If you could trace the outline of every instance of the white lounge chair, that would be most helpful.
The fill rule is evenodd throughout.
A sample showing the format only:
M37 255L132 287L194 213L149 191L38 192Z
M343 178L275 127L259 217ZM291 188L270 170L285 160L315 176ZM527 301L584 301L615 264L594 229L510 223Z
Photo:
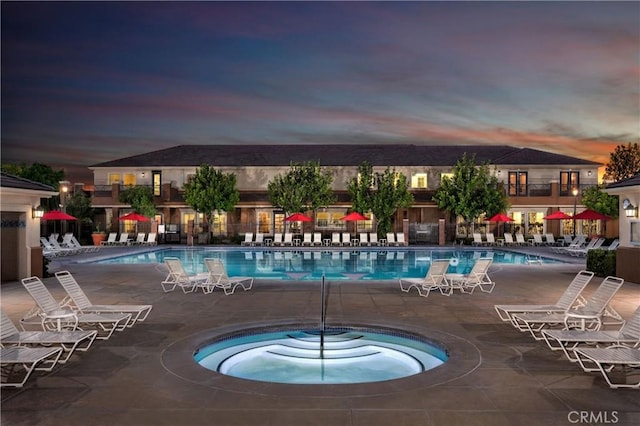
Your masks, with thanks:
M504 244L508 246L512 246L516 245L516 243L513 238L512 234L508 233L504 233Z
M511 323L512 325L516 326L512 315L531 312L554 313L563 313L577 305L582 307L583 303L577 303L580 298L580 295L594 276L594 272L584 271L578 272L564 292L554 304L530 304L494 305L494 308L502 321Z
M532 235L533 239L531 245L538 246L544 246L545 244L545 243L542 238L542 234L539 234L535 233Z
M599 371L603 376L608 384L612 388L627 388L640 389L640 349L636 348L622 347L616 346L607 348L586 348L576 349L575 352L577 359L584 371ZM622 378L617 378L615 373L616 367L623 369L631 369L632 375L626 375ZM636 382L627 383L627 377L635 377Z
M71 233L66 233L63 237L63 241L61 244L62 247L79 250L77 251L81 252L85 253L98 251L100 247L91 245L85 246L81 245L75 236Z
M529 245L528 244L525 240L523 234L519 233L517 233L515 234L516 238L516 244L521 246L525 245Z
M241 242L241 246L249 246L253 244L253 233L251 232L247 232L246 234L245 232L245 237L244 241Z
M365 232L361 232L359 235L359 245L362 246L368 246L370 245L368 235L369 234Z
M400 232L399 231L396 235L396 245L399 246L406 246L407 244L404 237L404 233Z
M153 232L151 232L147 235L147 239L141 244L149 246L153 246L157 245L157 240L156 242L157 237L157 233Z
M350 246L351 244L351 237L350 233L346 232L342 233L342 246Z
M586 256L589 250L599 249L605 241L605 238L594 238L583 248L577 248L567 249L566 252L572 256L582 257Z
M206 281L208 277L208 273L200 273L193 275L188 274L179 258L171 257L165 257L164 262L168 269L168 275L161 283L164 292L174 291L177 286L182 289L184 293L188 293L194 291L198 285Z
M389 246L396 246L395 235L394 233L387 233L386 236L386 244Z
M108 246L113 245L117 243L117 238L118 234L115 232L110 232L106 240L101 242L101 245L106 246Z
M240 286L246 291L251 290L254 279L251 277L237 276L229 277L221 260L214 258L207 258L203 260L208 271L208 277L206 281L197 285L206 293L212 293L216 288L220 288L224 290L225 295L230 295L234 293L236 288Z
M59 250L53 247L49 241L44 237L40 237L40 240L43 251L43 256L48 257L46 258L51 258L68 255L74 253L74 251L67 249Z
M331 245L334 246L339 246L342 244L340 240L340 233L336 232L332 233L332 238Z
M583 248L585 245L586 236L580 235L573 239L572 241L568 246L564 247L564 246L552 248L552 250L556 252L557 253L564 254L568 254L568 250L572 249L576 249Z
M472 245L475 246L481 246L485 244L480 233L473 233L473 238Z
M77 326L82 329L91 328L97 331L96 339L106 340L116 331L123 331L131 318L131 314L119 313L110 313L106 314L86 313L75 312L70 309L66 308L56 301L48 290L39 278L34 276L20 280L38 306L38 310L27 314L20 322L22 327L29 324L34 324L33 319L38 318L43 330L47 331L67 329L75 330Z
M618 277L608 276L602 282L594 292L586 301L583 306L573 309L569 309L563 313L542 313L538 312L513 315L514 325L521 331L530 333L536 340L540 340L544 339L541 333L543 329L547 329L555 326L559 326L569 329L594 330L600 330L602 323L602 319L609 303L619 289L623 286L624 280Z
M452 286L452 288L458 288L465 293L472 293L478 287L482 292L491 293L496 283L488 276L488 270L494 260L490 258L478 258L475 262L469 274L462 276L454 275L452 279L450 279L448 274L447 278Z
M486 245L491 246L495 246L496 244L495 236L491 233L487 233L486 236Z
M616 250L619 246L619 239L614 239L609 246L602 246L599 248L604 249L611 251Z
M379 246L383 245L378 238L378 236L376 232L370 232L369 235L369 245L374 246Z
M64 300L62 305L67 306L77 311L84 313L94 312L95 313L112 313L117 312L130 314L131 318L126 326L131 327L136 323L144 321L152 310L153 305L96 305L91 302L73 276L69 271L60 271L55 273L55 277L68 294L68 300L66 304Z
M319 232L315 232L313 235L313 245L316 246L322 246L323 242L322 241L322 234Z
M137 233L136 239L130 243L133 245L141 245L145 242L146 236L146 234L142 232L143 233Z
M272 245L275 246L279 246L283 245L283 237L282 233L274 233L274 236L272 241Z
M2 309L0 309L1 324L0 327L0 345L5 347L12 346L56 346L62 349L63 353L58 362L61 364L67 362L75 351L86 351L93 343L97 335L97 330L49 331L20 331Z
M449 296L452 292L452 289L445 276L449 263L449 259L440 259L438 260L432 260L431 264L424 278L403 278L399 280L400 288L403 292L408 292L415 287L419 295L426 298L432 290L438 289L441 294Z
M313 242L312 241L312 234L310 233L304 233L303 236L302 246L312 246Z
M131 241L129 239L129 234L127 233L121 233L117 242L116 242L112 245L130 245Z
M255 238L255 239L252 244L252 245L257 246L262 246L264 243L264 234L262 233L256 233Z
M607 346L616 345L639 348L640 346L640 305L634 313L629 321L627 321L621 329L616 331L612 330L586 331L580 330L542 330L542 336L550 349L555 351L562 350L568 359L573 362L578 361L574 351L579 348L589 345Z
M545 236L545 245L550 246L557 246L561 244L563 244L559 241L556 241L554 235L551 233L546 233Z
M283 246L293 246L293 234L291 233L285 233L284 236Z
M0 386L5 387L14 387L18 388L22 387L35 370L44 371L51 371L58 362L62 354L62 348L58 347L0 347L0 364L2 372L2 381Z
M55 238L50 238L48 241L49 245L47 247L48 249L53 250L63 255L72 255L77 254L81 252L81 250L75 248L63 247L60 244Z

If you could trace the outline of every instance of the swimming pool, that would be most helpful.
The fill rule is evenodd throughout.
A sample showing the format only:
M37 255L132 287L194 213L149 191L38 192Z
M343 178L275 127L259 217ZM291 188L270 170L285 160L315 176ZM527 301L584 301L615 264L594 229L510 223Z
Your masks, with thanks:
M492 257L495 264L527 264L530 259L524 254L499 250L391 249L355 249L351 250L291 249L234 248L204 247L202 248L168 248L96 261L102 264L152 264L163 263L165 257L179 257L188 273L205 272L204 258L217 258L222 260L230 276L251 276L255 278L285 280L320 280L323 275L330 280L393 280L401 278L424 277L433 259L451 259L448 273L469 273L477 258ZM541 258L542 263L560 263L551 259Z

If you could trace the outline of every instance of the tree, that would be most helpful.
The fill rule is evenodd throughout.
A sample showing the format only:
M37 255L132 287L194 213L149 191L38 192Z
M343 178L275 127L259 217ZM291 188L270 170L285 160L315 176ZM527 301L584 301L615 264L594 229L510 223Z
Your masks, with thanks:
M374 180L373 167L366 161L359 165L358 170L358 176L351 179L348 183L348 191L351 197L352 211L365 214L371 210L374 191L373 188L375 182Z
M602 190L605 185L601 185L597 186L592 186L585 189L581 198L583 204L588 208L598 212L612 217L617 218L619 214L618 206L619 200L617 195L610 195Z
M630 143L626 145L618 145L611 154L609 163L606 165L605 174L605 178L617 182L640 173L640 148L638 143Z
M508 199L496 176L490 172L489 162L476 166L475 162L475 155L469 159L465 153L453 168L453 177L442 177L441 185L436 192L433 198L439 208L447 212L454 217L461 216L467 223L471 223L483 213L489 216L505 211L509 206Z
M320 208L329 206L336 200L331 187L334 178L329 170L321 167L317 161L297 164L292 164L289 171L285 175L279 174L269 181L267 186L269 200L273 205L282 209L287 213L304 212L310 210L315 212Z
M240 198L237 186L237 178L235 174L231 173L225 173L206 164L202 164L192 179L184 185L184 196L186 203L196 211L204 214L208 224L212 222L214 212L226 212L233 211Z
M132 186L119 193L119 201L125 204L129 204L135 212L144 216L152 218L156 215L156 210L153 198L153 194L151 188L144 186Z
M18 165L17 164L2 164L1 168L3 172L48 185L57 190L59 190L59 182L65 180L65 174L63 170L55 170L49 166L39 163L33 163L32 165L28 166L24 163ZM49 210L56 209L60 203L60 196L53 196L55 197L41 199L40 205Z
M406 177L402 174L396 173L395 169L391 169L387 167L384 173L375 173L374 183L374 189L371 200L371 210L377 219L378 225L377 229L379 234L383 235L392 230L393 217L398 208L406 208L411 206L414 202L413 196L409 191L409 184Z

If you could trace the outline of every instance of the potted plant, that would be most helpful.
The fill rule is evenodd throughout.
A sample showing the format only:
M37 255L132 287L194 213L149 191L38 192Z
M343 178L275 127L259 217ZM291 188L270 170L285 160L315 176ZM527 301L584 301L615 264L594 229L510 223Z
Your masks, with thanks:
M102 242L106 240L107 235L106 232L102 231L99 223L97 223L94 232L93 231L92 236L93 244L96 246L100 246Z

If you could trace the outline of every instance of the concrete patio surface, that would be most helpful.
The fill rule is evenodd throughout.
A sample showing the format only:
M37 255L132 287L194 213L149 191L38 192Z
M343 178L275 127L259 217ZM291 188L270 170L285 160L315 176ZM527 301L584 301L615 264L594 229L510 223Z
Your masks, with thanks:
M256 280L252 290L227 296L219 290L207 295L201 293L163 292L160 283L166 275L165 265L115 265L76 263L80 257L69 257L51 264L51 271L70 270L94 304L154 304L149 319L104 341L97 341L87 352L74 354L69 362L48 373L35 373L21 390L3 389L1 399L1 425L367 425L503 425L640 424L640 390L610 389L599 374L587 373L531 337L500 321L493 308L494 304L550 303L556 300L579 270L586 268L584 259L570 259L572 264L492 265L490 275L497 284L493 293L459 294L447 297L435 292L424 298L401 292L397 281L331 281L328 288L327 325L382 325L416 333L441 341L451 350L451 360L442 366L419 375L386 382L352 385L287 385L247 381L220 375L196 365L191 352L209 335L259 325L290 323L319 325L320 283L305 281ZM16 322L35 305L19 281L1 284L1 308ZM640 303L640 284L625 282L611 304L623 317L628 318ZM45 284L59 301L65 293L54 278L45 278ZM603 279L595 276L586 291L591 292ZM102 256L117 252L105 248L96 254ZM119 248L123 252L140 248ZM548 255L543 247L536 252Z

